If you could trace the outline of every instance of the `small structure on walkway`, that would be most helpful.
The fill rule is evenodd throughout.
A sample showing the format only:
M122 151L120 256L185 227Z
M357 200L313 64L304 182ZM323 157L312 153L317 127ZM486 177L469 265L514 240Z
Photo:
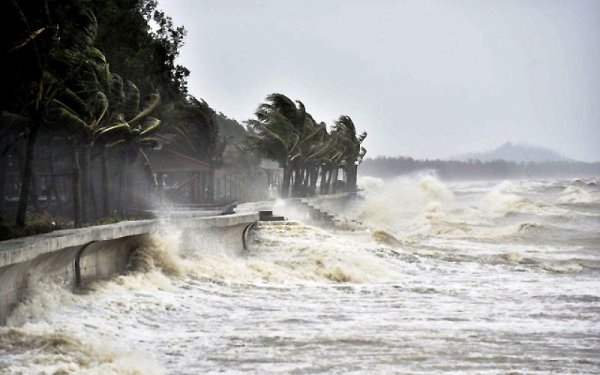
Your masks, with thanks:
M156 179L159 195L161 202L166 198L179 203L212 203L214 200L214 171L208 163L166 147L160 149L147 152L148 160Z

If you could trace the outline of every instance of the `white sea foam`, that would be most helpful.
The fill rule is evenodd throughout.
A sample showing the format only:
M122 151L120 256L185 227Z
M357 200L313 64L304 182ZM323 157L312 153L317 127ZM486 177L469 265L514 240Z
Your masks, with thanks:
M600 301L597 216L577 214L570 206L556 207L562 192L545 189L559 182L447 184L429 175L399 179L391 183L375 180L361 182L367 196L343 214L360 216L372 231L325 230L298 222L260 224L251 239L249 252L205 247L202 239L184 236L171 227L137 252L135 273L91 285L84 293L75 295L60 286L46 283L33 284L27 300L17 308L9 320L13 327L0 329L0 369L15 373L261 373L511 373L595 373L600 363L595 353L600 321L597 306ZM576 226L565 227L562 218L577 216ZM589 246L570 242L579 232ZM281 214L287 215L285 202L280 204ZM551 231L552 241L542 241Z
M164 373L160 364L150 357L134 348L116 343L108 328L119 322L119 316L96 316L92 325L87 319L94 310L93 304L102 300L94 300L92 295L76 295L64 286L40 280L29 284L28 297L16 307L8 319L6 327L0 329L0 368L11 373L54 373L119 374L160 374ZM148 286L146 284L132 282L137 276L121 278L109 283L105 282L99 283L108 286L103 292L108 291L114 292L119 284L126 284L134 291ZM100 285L96 285L99 291L103 289ZM149 274L145 278L152 279ZM92 306L92 311L87 310Z
M434 215L436 211L440 211L441 207L454 199L453 193L440 181L432 175L426 174L397 179L384 185L382 181L374 180L364 180L370 191L363 202L354 207L351 214L361 220L375 227L382 227L396 230L404 226L410 225L411 220L422 214Z
M561 204L595 204L600 203L600 195L596 192L588 191L585 187L576 185L572 185L565 188L562 192L557 202Z

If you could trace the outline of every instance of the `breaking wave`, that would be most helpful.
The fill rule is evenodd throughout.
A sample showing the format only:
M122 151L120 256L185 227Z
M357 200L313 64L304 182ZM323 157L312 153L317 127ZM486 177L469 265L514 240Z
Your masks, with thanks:
M590 354L581 344L597 333L597 275L600 270L598 214L577 212L568 205L585 201L597 194L593 186L552 182L489 182L463 185L444 182L427 173L386 182L368 177L360 180L363 196L340 214L363 223L323 229L296 221L260 223L251 234L248 251L206 248L206 239L184 235L176 228L167 228L135 250L130 274L98 282L73 295L68 287L32 279L26 299L14 309L6 328L0 328L0 368L11 373L126 373L130 374L232 372L333 372L345 363L360 366L375 357L366 367L358 367L358 372L392 372L405 365L405 372L429 373L454 371L481 372L480 365L503 349L506 356L494 364L509 372L506 357L524 362L557 345L546 341L561 334L561 353L582 346L578 359ZM539 373L561 371L543 358L530 364ZM444 358L430 368L411 368L414 358L433 360ZM569 318L539 321L539 310ZM585 366L573 365L573 372L585 372L598 363L590 360ZM479 356L475 364L463 353L475 353ZM304 358L307 367L287 358ZM390 368L382 365L381 358L391 362ZM498 324L508 331L500 335ZM458 362L462 367L443 367ZM557 295L571 302L561 303ZM521 345L531 341L531 348Z
M562 192L557 202L560 204L571 205L577 205L588 206L600 204L600 196L597 192L591 191L582 186L578 185L567 186Z
M390 228L398 229L400 227L410 225L410 220L419 215L434 215L445 205L453 201L454 195L443 183L432 175L426 174L397 179L385 184L382 180L368 179L361 179L361 185L367 187L365 199L359 205L355 206L351 213L360 220L375 227Z

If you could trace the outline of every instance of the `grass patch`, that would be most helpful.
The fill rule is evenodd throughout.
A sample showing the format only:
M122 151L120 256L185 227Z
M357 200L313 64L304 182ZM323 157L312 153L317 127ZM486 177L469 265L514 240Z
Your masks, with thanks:
M50 232L61 228L54 222L42 221L35 220L28 222L24 228L20 228L14 225L0 222L0 241L23 237L27 236L31 236Z

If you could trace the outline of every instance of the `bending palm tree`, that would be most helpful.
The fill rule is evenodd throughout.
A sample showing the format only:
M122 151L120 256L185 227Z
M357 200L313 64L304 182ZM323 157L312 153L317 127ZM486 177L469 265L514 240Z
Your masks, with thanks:
M148 179L153 183L152 170L146 154L144 150L156 146L158 141L154 136L161 124L160 119L150 116L159 104L160 98L158 94L149 94L144 108L140 111L140 94L138 88L132 82L127 82L127 86L121 110L114 115L110 125L101 127L94 132L95 142L100 142L107 148L115 147L120 156L119 171L120 179L118 200L118 206L123 212L123 199L125 195L128 202L135 202L135 197L131 195L131 185L127 181L130 177L124 168L133 163L138 155L143 157Z
M26 154L22 177L21 189L16 217L16 225L21 227L25 226L25 219L33 176L33 168L36 141L39 130L48 122L48 108L56 97L63 91L69 79L76 75L85 61L96 36L97 22L91 11L75 7L67 9L78 20L62 28L52 27L31 29L30 25L41 21L37 19L29 19L17 2L13 1L10 5L13 16L19 20L19 30L10 30L15 34L29 35L25 42L18 43L7 53L4 63L12 68L4 70L18 78L7 77L6 82L10 82L8 89L15 95L11 99L15 104L16 111L24 114L29 120L24 130L27 139ZM48 20L52 19L46 6L44 17ZM30 17L34 18L40 14Z
M356 187L357 177L357 168L366 153L366 149L360 146L367 136L366 131L357 136L355 125L349 116L342 115L334 124L333 131L338 137L339 146L343 154L342 164L347 176L346 191L350 192L354 192L358 189Z

